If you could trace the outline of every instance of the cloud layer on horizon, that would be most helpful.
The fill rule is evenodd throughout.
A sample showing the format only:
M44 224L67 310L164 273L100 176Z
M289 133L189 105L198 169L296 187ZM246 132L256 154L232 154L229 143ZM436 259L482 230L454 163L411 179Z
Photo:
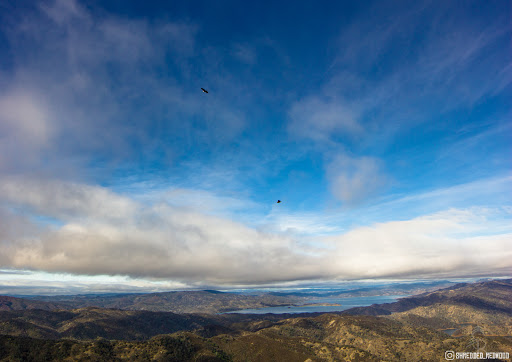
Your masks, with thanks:
M218 285L242 284L251 285L302 280L320 280L410 277L466 277L488 275L503 275L509 270L512 253L508 247L512 241L512 228L506 224L512 212L509 208L471 208L463 210L452 209L408 220L379 223L364 227L357 227L343 233L320 237L281 232L269 232L218 216L208 215L198 210L172 205L172 193L166 192L143 204L124 195L117 194L103 188L59 181L34 182L12 179L0 183L0 199L13 210L24 210L23 215L33 215L29 219L3 207L3 242L0 258L3 267L87 275L124 275L136 278L158 278L189 283L203 282ZM52 224L38 224L37 217L48 217L59 221Z

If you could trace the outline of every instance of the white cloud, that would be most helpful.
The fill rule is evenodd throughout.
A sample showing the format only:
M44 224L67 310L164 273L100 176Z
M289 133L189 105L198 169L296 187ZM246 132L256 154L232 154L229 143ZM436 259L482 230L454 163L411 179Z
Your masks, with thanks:
M103 293L122 292L126 293L157 292L162 292L173 290L187 289L191 287L184 283L162 280L137 279L124 276L95 275L93 276L68 274L64 273L55 273L37 272L24 270L6 269L0 271L0 295L60 295L92 293Z
M345 154L340 154L331 161L327 166L327 176L330 182L331 193L339 200L346 204L351 205L361 202L368 197L377 194L386 184L386 179L381 170L378 159L366 157L353 158Z
M28 211L47 216L64 220L72 220L78 217L101 219L125 219L133 216L137 204L130 199L114 193L104 188L62 181L51 181L43 179L29 179L14 177L4 177L0 182L0 197L4 202L26 207Z
M10 139L25 140L34 147L40 147L45 146L50 139L52 132L50 121L46 109L36 97L27 93L21 92L14 92L4 95L0 99L0 126L4 137Z
M313 213L284 213L280 210L275 210L278 208L273 208L270 214L266 217L262 227L268 228L276 232L280 232L292 234L297 237L306 236L317 236L327 234L331 234L340 230L340 226L335 224L324 215L320 215Z
M67 24L77 18L86 18L87 14L84 8L75 0L55 0L53 4L49 5L44 3L41 5L41 9L54 21L59 24Z
M492 235L493 230L489 230L484 210L474 210L452 210L404 221L398 221L376 224L370 227L358 228L340 236L327 237L324 241L334 249L329 264L340 274L351 275L357 278L365 277L408 276L443 276L484 275L488 273L506 273L511 266L512 229L497 235Z
M2 260L9 259L13 267L86 274L117 274L137 276L230 282L244 280L255 282L276 278L280 273L285 280L304 273L300 271L309 263L295 252L294 241L284 236L270 234L249 228L241 224L186 208L174 207L160 201L149 206L139 204L126 197L114 194L104 188L47 181L29 182L21 180L17 182L4 182L0 190L0 196L3 200L24 210L34 210L41 214L57 217L64 223L60 227L53 226L35 238L27 239L22 228L8 250L2 247ZM282 274L278 271L282 264L289 265L291 269Z
M35 95L31 91L13 90L11 92L0 94L0 170L10 167L14 167L17 162L24 162L30 164L40 157L40 153L48 148L56 132L51 121L51 116L45 104Z
M360 136L363 132L363 128L356 120L356 116L352 110L341 102L340 100L313 96L294 103L291 107L289 112L289 116L291 120L288 126L289 133L302 138L308 138L320 142L326 142L341 136Z
M54 147L54 142L58 138L60 131L54 122L54 116L51 107L39 93L32 89L15 88L4 89L4 93L0 93L0 176L7 171L16 172L22 169L37 169L42 160L48 160L48 155Z
M394 210L386 217L393 217L401 219L408 217L406 216L427 214L455 207L458 208L470 208L473 206L483 207L485 205L490 208L501 208L512 203L512 196L508 192L512 187L512 175L500 175L495 177L477 180L471 182L440 188L427 190L406 196L394 195L392 200L378 203L371 207L367 212L371 215L380 214L382 209Z
M504 209L491 211L483 209L451 210L404 221L394 221L356 228L345 233L327 237L301 236L300 229L291 234L258 230L218 216L204 214L200 209L185 209L155 200L143 204L100 187L73 184L30 182L20 180L17 187L3 185L0 198L18 210L18 215L10 213L9 231L1 234L0 267L70 273L78 275L124 275L136 278L158 278L183 282L223 285L236 284L251 284L321 279L352 278L455 276L500 275L510 266L512 230L498 226L499 234L489 228L509 221L510 213L503 215ZM33 226L31 233L25 224L32 222L20 215L30 215L26 209L36 210L41 216L48 215L60 218L61 225ZM46 204L55 199L53 207Z

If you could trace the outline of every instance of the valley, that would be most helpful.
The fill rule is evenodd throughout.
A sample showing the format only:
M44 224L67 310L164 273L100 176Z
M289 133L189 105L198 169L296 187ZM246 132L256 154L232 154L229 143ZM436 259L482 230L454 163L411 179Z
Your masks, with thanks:
M459 284L401 299L396 302L355 308L336 313L274 314L204 313L205 310L222 310L216 305L221 305L230 297L225 293L208 291L103 297L98 296L88 298L105 305L72 308L73 304L89 299L83 296L50 298L40 301L2 297L4 308L0 313L0 360L53 360L210 361L271 361L284 359L288 361L342 361L442 360L446 350L463 351L476 348L471 344L476 341L488 351L512 353L512 279ZM195 301L199 308L192 313L128 309L128 302L142 309L141 298L150 301L147 308L154 308L158 300ZM244 305L251 303L288 303L299 300L301 296L235 296L229 306ZM176 301L174 308L184 310ZM11 310L4 310L9 302ZM113 308L114 304L126 308ZM67 309L60 309L62 303Z

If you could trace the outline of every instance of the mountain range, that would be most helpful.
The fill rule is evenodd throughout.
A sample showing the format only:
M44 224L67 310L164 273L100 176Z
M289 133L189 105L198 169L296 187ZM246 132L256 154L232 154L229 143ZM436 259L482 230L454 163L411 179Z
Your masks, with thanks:
M191 291L178 291L154 293L110 294L65 295L49 296L23 296L19 299L0 296L0 310L36 309L53 310L68 310L88 307L111 308L126 310L140 310L160 312L187 313L207 313L212 314L247 309L270 307L290 306L307 302L321 301L325 297L338 298L383 295L397 295L418 294L455 284L447 281L400 283L388 283L366 287L350 286L345 289L334 288L328 289L303 289L299 291L238 293L234 292L224 292L213 290Z
M26 305L29 310L38 305L44 310L59 309L72 309L89 307L110 308L125 310L137 310L182 313L208 313L212 314L251 308L259 308L275 306L288 306L303 301L304 297L292 296L280 296L264 293L253 295L246 295L238 293L227 293L211 290L201 291L180 291L140 294L115 294L56 296L32 296L31 299L23 298L12 302L12 309L25 309L21 306ZM8 307L0 296L0 309ZM46 305L40 303L47 303Z
M444 360L445 351L479 351L512 353L512 279L458 284L442 289L404 298L392 303L350 309L339 313L310 315L270 314L262 315L232 314L179 313L90 307L61 310L57 301L41 301L2 297L4 309L9 301L11 310L0 311L0 360L107 360L188 361L273 361L277 360L296 361L347 361ZM226 299L225 293L205 291L169 293L177 300L176 295L188 300L196 300L202 295L215 305L216 301ZM128 300L136 306L137 297L132 295ZM67 308L71 308L70 300L61 300ZM258 299L233 299L239 302ZM186 298L188 292L192 297Z

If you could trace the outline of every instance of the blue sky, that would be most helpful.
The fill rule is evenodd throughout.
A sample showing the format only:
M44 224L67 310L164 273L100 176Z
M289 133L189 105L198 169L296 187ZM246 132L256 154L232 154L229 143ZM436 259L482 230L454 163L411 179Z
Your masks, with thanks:
M143 290L201 286L236 287L367 279L458 278L510 275L512 255L511 89L512 77L510 2L384 1L307 3L165 2L52 0L48 1L10 1L0 4L0 266L0 282L11 287L57 285L70 290L89 283L104 288Z

